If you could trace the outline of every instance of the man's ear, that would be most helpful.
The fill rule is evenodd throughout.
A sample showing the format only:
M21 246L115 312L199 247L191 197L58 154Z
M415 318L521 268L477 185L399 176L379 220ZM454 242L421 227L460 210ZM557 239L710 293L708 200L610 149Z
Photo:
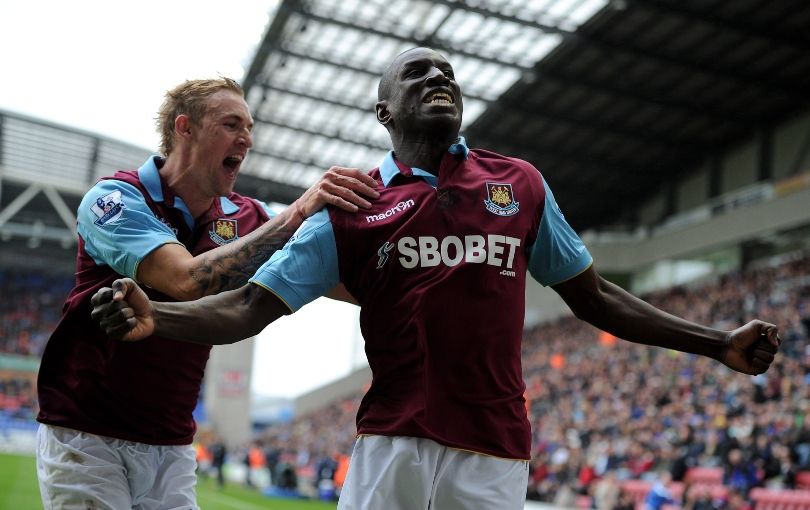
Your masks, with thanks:
M377 119L380 124L384 125L388 124L391 120L391 114L389 110L388 111L387 100L377 102L375 106L376 114Z
M174 125L176 135L182 137L186 137L191 135L191 121L188 115L182 114L176 117Z

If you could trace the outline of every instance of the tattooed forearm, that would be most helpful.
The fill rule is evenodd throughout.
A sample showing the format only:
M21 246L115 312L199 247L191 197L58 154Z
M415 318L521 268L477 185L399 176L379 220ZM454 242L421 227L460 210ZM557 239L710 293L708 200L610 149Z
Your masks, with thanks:
M300 218L287 210L276 216L260 228L246 236L234 242L198 256L197 263L190 270L190 276L196 283L201 295L208 295L234 289L244 285L260 266L265 262L290 239L300 224Z

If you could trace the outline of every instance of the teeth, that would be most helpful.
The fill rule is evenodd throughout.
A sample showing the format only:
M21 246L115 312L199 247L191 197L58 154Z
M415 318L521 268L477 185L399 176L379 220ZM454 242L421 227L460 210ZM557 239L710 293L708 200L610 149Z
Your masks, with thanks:
M433 104L453 104L453 100L452 100L451 96L445 93L437 93L432 95L427 98L426 103Z

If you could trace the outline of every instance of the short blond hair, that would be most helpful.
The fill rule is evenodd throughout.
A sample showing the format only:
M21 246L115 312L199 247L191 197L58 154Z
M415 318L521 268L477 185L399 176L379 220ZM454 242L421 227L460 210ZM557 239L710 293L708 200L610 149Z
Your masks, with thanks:
M156 126L161 138L160 151L164 156L168 156L174 148L174 127L175 119L180 115L188 115L193 124L198 125L208 112L208 99L216 93L222 90L232 90L244 98L244 92L241 86L233 79L223 77L215 79L188 80L166 92L165 99L157 113Z

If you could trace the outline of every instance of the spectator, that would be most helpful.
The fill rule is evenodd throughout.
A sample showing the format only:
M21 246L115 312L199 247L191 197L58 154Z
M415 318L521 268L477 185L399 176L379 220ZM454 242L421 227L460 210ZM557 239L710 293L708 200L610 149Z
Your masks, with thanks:
M671 474L667 471L659 471L657 476L644 500L644 510L660 510L665 504L674 504L676 501L669 487L671 480Z
M608 471L601 479L596 482L593 493L594 510L613 510L619 503L619 499L621 490L616 478L616 471Z
M728 453L727 462L724 473L723 482L728 487L738 491L746 497L751 488L757 486L760 482L756 466L750 458L746 458L740 448L732 448Z
M218 489L223 489L225 486L225 476L224 471L227 455L227 449L225 445L219 437L216 437L210 447L211 455L211 461L212 469L215 471Z

